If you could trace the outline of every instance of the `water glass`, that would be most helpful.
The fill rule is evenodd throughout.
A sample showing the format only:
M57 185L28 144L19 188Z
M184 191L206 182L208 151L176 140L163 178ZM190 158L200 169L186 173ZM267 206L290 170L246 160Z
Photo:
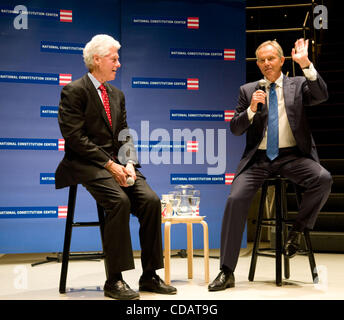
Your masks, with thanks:
M179 197L178 196L174 198L172 197L170 197L169 202L171 204L173 211L173 216L179 215L179 212L178 212L180 201L181 201Z
M192 209L192 215L196 216L197 214L198 216L197 211L198 207L199 209L200 197L190 196L189 198L189 202Z

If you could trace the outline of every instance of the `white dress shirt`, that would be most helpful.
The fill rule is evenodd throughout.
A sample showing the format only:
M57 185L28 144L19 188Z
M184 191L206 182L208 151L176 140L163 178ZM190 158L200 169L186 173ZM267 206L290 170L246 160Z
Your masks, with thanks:
M281 73L280 77L275 81L276 85L276 91L278 103L279 129L279 148L283 148L296 146L296 142L290 127L286 112L283 91L283 74ZM317 73L312 63L309 68L303 70L305 76L308 80L315 81L317 78ZM258 148L262 150L266 150L267 140L267 129L265 132L264 136ZM266 104L267 108L269 108L269 90L271 82L265 78L266 82L267 103ZM247 110L248 117L251 122L253 121L253 118L256 113L252 111L250 107Z
M101 94L101 90L99 88L101 84L90 72L88 72L88 76L95 87L100 98L103 103L102 95Z

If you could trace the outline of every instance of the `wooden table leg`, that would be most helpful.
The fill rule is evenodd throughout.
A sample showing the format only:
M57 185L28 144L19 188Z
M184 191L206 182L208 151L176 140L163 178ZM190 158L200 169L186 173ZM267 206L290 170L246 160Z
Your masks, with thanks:
M165 283L169 285L171 283L170 274L170 261L171 251L170 234L171 224L168 220L166 223L165 221L164 236L164 246L165 270Z
M208 283L209 281L209 241L208 230L208 226L206 222L205 221L201 221L202 226L203 226L204 244L204 259L205 277L205 282Z
M187 223L187 250L188 268L188 278L191 279L193 278L193 238L192 223Z

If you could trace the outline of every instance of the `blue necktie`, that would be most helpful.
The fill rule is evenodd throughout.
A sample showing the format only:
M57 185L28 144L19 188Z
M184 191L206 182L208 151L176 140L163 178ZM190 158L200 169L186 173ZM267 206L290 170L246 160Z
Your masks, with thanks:
M278 126L278 106L277 97L275 89L275 83L270 84L269 101L269 107L267 135L267 156L270 160L274 160L278 156L279 148L279 139L278 135L279 131Z

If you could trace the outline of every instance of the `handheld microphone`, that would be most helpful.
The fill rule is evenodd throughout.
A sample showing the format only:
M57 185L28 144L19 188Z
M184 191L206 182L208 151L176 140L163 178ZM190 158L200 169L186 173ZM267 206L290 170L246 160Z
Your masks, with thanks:
M265 92L266 90L266 81L265 79L261 79L261 81L260 79L258 83L259 87L259 90L261 90ZM262 105L262 103L258 103L257 106L257 112L261 112L262 110L263 103Z
M135 180L130 176L128 176L126 182L128 186L133 186L135 184Z

